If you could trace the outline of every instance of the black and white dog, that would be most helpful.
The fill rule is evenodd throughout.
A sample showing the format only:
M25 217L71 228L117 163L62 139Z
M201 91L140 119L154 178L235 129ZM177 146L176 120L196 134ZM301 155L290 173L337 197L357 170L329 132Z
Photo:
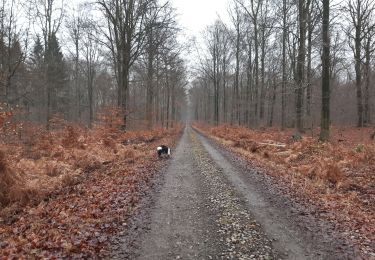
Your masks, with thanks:
M162 146L157 147L157 151L159 158L160 156L161 158L162 154L166 154L169 158L171 155L171 149L168 147L164 145L160 145Z

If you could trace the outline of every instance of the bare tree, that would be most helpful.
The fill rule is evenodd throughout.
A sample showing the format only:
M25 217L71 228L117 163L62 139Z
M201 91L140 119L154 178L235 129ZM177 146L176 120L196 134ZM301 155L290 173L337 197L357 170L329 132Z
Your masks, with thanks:
M295 89L296 97L296 129L298 133L302 133L304 131L303 120L303 94L305 86L305 79L306 45L306 35L307 17L307 13L310 6L311 0L298 0L299 22L299 27L298 56L297 61L296 84L296 91Z
M244 35L243 28L244 21L243 17L243 13L238 2L235 0L232 8L229 12L230 17L235 29L234 28L235 42L235 68L234 89L234 93L232 103L231 123L237 122L235 123L240 125L240 100L239 91L240 77L241 55L241 46L243 39Z
M76 116L80 121L81 117L81 92L79 84L79 76L80 68L79 64L80 58L80 46L82 34L82 30L83 24L81 14L82 16L81 10L75 11L74 9L72 15L68 20L66 25L69 35L74 46L74 81L75 95L76 101L75 103L77 115Z
M371 60L375 51L375 43L374 39L375 33L375 25L374 21L371 21L372 24L366 26L365 32L364 45L364 64L363 62L364 69L363 74L365 82L364 83L364 101L363 99L364 106L363 121L364 125L369 125L371 122L371 105L370 101L371 91L370 92L371 84L371 78L372 71Z
M286 123L286 93L287 75L287 71L286 73L287 67L287 48L288 26L287 22L288 10L287 0L283 0L282 11L282 64L282 85L281 96L282 100L281 109L281 125L282 129L285 129Z
M55 70L54 65L50 64L48 58L52 56L46 55L49 53L51 54L50 46L55 44L55 42L51 42L57 40L57 34L62 24L64 16L64 0L31 0L34 8L34 17L35 21L42 31L44 43L45 63L46 63L45 70L44 81L46 85L45 88L46 102L45 106L47 111L46 116L47 124L47 128L49 127L49 123L53 113L57 111L52 107L56 107L54 99L56 89L55 88L54 83L49 81L54 77L51 75L47 75L49 71L53 70L57 72L59 70ZM53 67L50 69L51 65Z
M254 71L253 48L253 38L254 33L253 29L248 25L246 32L246 46L245 50L246 54L246 79L245 102L245 110L244 114L245 120L247 126L251 126L251 124L255 122L255 117L257 116L254 111L255 111L254 104L251 103L256 103L255 99L254 80Z
M0 76L0 83L3 90L3 95L2 101L8 104L19 98L18 95L11 97L12 80L16 74L19 69L21 65L25 60L26 56L21 46L20 38L22 32L17 27L17 12L19 12L17 4L15 0L2 0L0 3L0 53L1 57Z
M108 29L106 33L107 44L113 55L113 59L114 67L116 71L116 75L118 87L118 106L124 110L124 128L126 128L126 121L128 113L129 86L130 78L130 69L134 63L141 54L141 51L144 46L147 28L145 27L150 23L146 23L150 8L153 9L156 5L156 0L133 0L125 1L97 0L96 2L100 7L107 21Z
M323 29L322 32L323 43L322 64L322 103L321 122L320 141L326 141L329 139L330 131L330 79L331 81L330 72L330 46L329 25L330 21L329 19L330 15L329 11L330 7L330 0L323 0L323 21L322 25Z
M97 72L98 62L100 53L99 52L99 44L97 40L98 36L94 35L95 29L95 24L91 19L86 18L83 22L82 27L82 51L85 61L84 71L86 75L87 89L88 98L89 116L89 126L91 128L94 117L94 103L93 98L94 86L94 82Z
M254 38L254 73L254 117L256 121L256 125L257 123L258 116L259 96L259 17L261 9L263 4L263 0L250 0L250 6L248 9L241 1L241 4L244 9L250 18L251 21L253 26Z
M265 110L265 105L267 92L266 77L265 72L266 74L266 66L265 62L268 49L269 41L269 37L271 36L273 29L275 17L272 10L273 9L268 0L265 0L261 6L260 15L260 34L261 56L261 82L260 87L259 116L260 120L264 120Z
M316 0L312 0L308 11L307 20L307 53L306 76L306 100L305 104L307 117L311 117L312 95L312 83L313 71L312 64L313 60L312 56L313 48L313 37L314 31L316 26L320 20L320 15L318 6L318 2Z
M48 46L48 44L52 35L57 35L57 34L61 27L65 14L64 4L64 0L29 0L33 2L34 11L34 17L43 34L44 44L45 50Z
M153 124L154 99L158 95L155 95L158 90L154 86L159 82L155 78L158 73L157 63L159 59L158 59L163 49L170 47L168 44L172 38L176 36L178 29L173 8L168 3L160 7L150 8L147 18L146 35L144 56L146 60L147 74L147 84L146 86L147 90L146 94L147 98L146 105L146 118L149 129Z
M222 50L220 45L221 43L220 41L221 25L220 21L216 21L214 25L208 29L207 33L208 35L208 48L210 56L212 63L210 70L210 77L212 78L214 90L214 121L216 125L219 124L219 95L220 97L219 91L221 78L220 71L220 65L219 67L221 52Z
M344 7L344 11L348 16L347 20L350 22L350 26L346 29L346 33L349 39L349 45L352 50L354 55L355 65L355 74L357 105L357 113L358 117L357 126L359 127L363 127L365 122L364 117L363 92L363 77L362 73L363 53L364 40L368 34L372 34L374 30L374 21L375 1L371 0L347 0L347 6Z
M230 49L231 45L230 44L230 35L223 22L221 22L222 24L222 30L223 30L221 34L222 50L221 66L222 74L222 88L223 92L222 97L222 104L223 122L227 123L228 107L228 74L230 66L230 62L232 57L232 53Z

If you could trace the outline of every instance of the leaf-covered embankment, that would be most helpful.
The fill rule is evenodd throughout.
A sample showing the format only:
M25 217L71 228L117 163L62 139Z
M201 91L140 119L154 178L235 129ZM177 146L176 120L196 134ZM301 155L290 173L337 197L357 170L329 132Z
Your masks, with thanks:
M106 249L111 237L126 230L127 218L135 213L143 191L147 186L154 175L167 161L157 159L155 147L161 144L174 145L182 130L181 126L168 130L159 129L123 132L117 126L108 122L96 126L92 131L73 125L66 126L64 129L52 131L32 131L34 135L25 142L1 143L0 201L1 205L0 226L0 258L39 257L91 257L106 254Z

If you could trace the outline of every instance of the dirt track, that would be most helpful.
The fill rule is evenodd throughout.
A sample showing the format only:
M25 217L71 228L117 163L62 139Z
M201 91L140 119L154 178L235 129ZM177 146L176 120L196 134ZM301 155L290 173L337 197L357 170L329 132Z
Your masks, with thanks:
M282 196L275 185L254 170L247 167L245 163L190 128L187 128L173 155L169 166L163 176L156 180L155 191L150 191L145 198L144 204L132 224L131 231L123 238L124 244L113 254L113 258L148 259L351 259L356 258L352 249L332 233L331 229L313 219L305 218L295 204Z

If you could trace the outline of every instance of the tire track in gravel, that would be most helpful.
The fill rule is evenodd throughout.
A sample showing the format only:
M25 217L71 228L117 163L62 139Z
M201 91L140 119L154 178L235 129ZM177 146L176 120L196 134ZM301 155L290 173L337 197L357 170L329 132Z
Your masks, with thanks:
M317 219L311 219L301 217L299 213L305 215L304 211L299 211L300 206L298 203L289 201L271 181L271 183L254 169L250 167L234 154L225 149L214 141L204 136L195 130L199 140L209 155L223 173L228 181L234 188L238 196L244 200L247 208L259 222L263 228L267 236L272 240L275 250L280 253L280 258L291 259L338 259L342 260L347 259L361 259L352 247L346 243L344 238L337 233L330 231L327 223L322 223Z
M202 181L201 188L206 191L210 206L210 210L218 230L218 235L222 244L222 251L217 255L225 259L277 259L277 252L273 249L271 240L267 238L260 225L244 205L244 201L238 195L235 189L227 180L223 171L211 157L199 139L197 138L195 133L190 133L194 148L193 150L203 182Z
M148 230L140 238L141 243L137 255L137 259L277 259L277 254L273 248L271 241L266 236L257 222L244 206L243 201L237 196L235 191L224 177L222 171L211 158L192 130L187 128L173 155L170 165L165 174L165 183L157 198L154 206L151 210L151 224L143 230Z
M258 220L261 224L267 235L272 239L273 245L276 249L284 258L291 259L322 259L319 251L317 254L310 248L310 245L305 244L298 235L280 215L278 211L273 209L272 205L268 204L261 194L258 193L255 187L248 183L245 183L240 177L238 170L217 150L207 142L206 138L197 133L199 141L208 155L212 159L223 174L222 178L227 180L230 184L237 197L242 198L242 202L247 210L250 211L254 219Z
M293 229L290 225L266 200L256 187L242 180L239 169L228 160L204 137L187 127L177 147L169 166L164 175L164 183L159 193L156 194L154 206L150 210L150 224L144 223L147 227L141 227L143 231L140 237L136 251L137 259L335 259L317 249L310 247L310 242L304 241L304 237Z
M200 177L197 171L195 161L191 151L192 147L186 129L173 155L172 161L164 176L165 182L157 198L154 206L151 210L151 223L149 226L149 231L143 234L140 239L141 243L137 259L215 259L216 251L220 245L215 235L215 228L208 211L205 199L199 188Z

